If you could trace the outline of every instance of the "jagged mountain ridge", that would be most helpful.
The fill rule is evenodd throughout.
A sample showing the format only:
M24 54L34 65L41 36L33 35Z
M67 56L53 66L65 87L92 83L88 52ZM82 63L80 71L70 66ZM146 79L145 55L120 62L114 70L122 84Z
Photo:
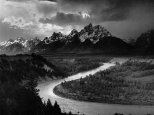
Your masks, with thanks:
M94 44L98 42L100 38L112 36L110 32L108 31L103 27L99 25L93 26L90 22L90 24L84 27L84 29L82 29L79 33L77 30L73 29L70 33L69 35L63 35L61 32L57 33L54 32L52 36L48 38L47 36L43 41L45 44L50 44L50 43L62 40L66 40L68 43L70 40L70 43L72 39L76 36L78 36L81 42L83 42L87 39L90 39Z
M63 35L61 32L57 33L52 33L54 34L50 37L47 37L37 45L36 46L34 51L44 51L42 52L49 51L75 51L73 52L79 51L80 53L81 49L83 51L88 50L92 51L93 50L101 50L99 51L107 50L111 51L120 50L130 49L130 45L126 43L122 40L113 36L112 35L110 32L103 27L99 25L94 26L91 24L90 24L86 26L79 32L77 30L73 29L70 33L69 35Z
M107 30L103 27L99 25L94 26L90 24L86 26L80 31L78 31L74 29L67 35L63 35L61 32L57 33L53 33L51 37L46 37L42 40L37 39L37 38L29 40L26 40L22 38L18 38L17 40L13 40L11 39L5 42L1 42L0 45L0 52L3 53L8 54L29 53L41 53L60 52L72 52L77 53L89 51L94 53L97 51L101 53L102 53L106 52L110 54L119 53L123 53L123 52L131 54L139 54L150 53L150 54L154 52L154 30L149 31L145 33L144 33L139 37L137 39L133 46L130 44L125 42L119 38L118 38L114 36Z

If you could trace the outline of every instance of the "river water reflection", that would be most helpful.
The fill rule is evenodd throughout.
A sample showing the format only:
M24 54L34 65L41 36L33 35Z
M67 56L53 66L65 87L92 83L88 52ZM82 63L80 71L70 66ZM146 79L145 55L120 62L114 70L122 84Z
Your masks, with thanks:
M154 114L154 106L146 106L128 105L108 104L98 103L89 102L77 101L60 97L54 94L53 91L54 87L61 83L65 81L69 81L78 79L86 77L86 76L91 74L92 75L99 71L104 70L110 67L116 65L113 63L104 63L103 65L95 69L85 72L70 76L67 78L59 80L50 80L52 79L45 80L39 83L37 88L40 90L39 94L41 98L45 101L48 99L50 99L53 104L56 100L62 109L62 111L68 112L71 111L72 113L76 113L80 112L81 114L92 115L113 115L113 114L118 112L119 113L123 113L127 115L131 113L131 114L136 115L144 115L148 113L153 114Z

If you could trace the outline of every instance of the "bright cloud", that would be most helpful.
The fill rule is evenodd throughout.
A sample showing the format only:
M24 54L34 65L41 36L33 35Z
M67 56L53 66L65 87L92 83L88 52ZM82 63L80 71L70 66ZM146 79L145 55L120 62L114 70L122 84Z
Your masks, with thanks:
M10 24L10 26L14 26L22 29L28 29L32 26L34 26L34 23L32 21L28 22L23 19L22 17L16 18L12 16L12 17L7 18L3 18L5 19L1 22Z
M131 36L130 32L127 31L133 29L129 29L131 24L136 25L134 33L140 33L143 26L142 32L148 30L146 29L154 28L153 22L154 18L154 13L153 15L154 7L153 8L154 3L153 0L0 0L0 19L1 23L0 28L5 25L5 29L6 31L8 26L8 31L15 29L16 33L31 33L27 36L31 36L31 34L43 36L43 37L52 35L53 32L58 32L60 31L67 35L72 29L79 29L85 25L91 22L95 24L103 24L108 29L116 35L120 37L132 37L136 35ZM5 33L7 37L0 37L2 39L10 39L9 36L12 36L11 32ZM122 26L125 21L125 28ZM19 34L15 34L17 38ZM4 32L0 32L0 33L4 34ZM127 36L126 33L130 33ZM118 30L114 28L119 28Z

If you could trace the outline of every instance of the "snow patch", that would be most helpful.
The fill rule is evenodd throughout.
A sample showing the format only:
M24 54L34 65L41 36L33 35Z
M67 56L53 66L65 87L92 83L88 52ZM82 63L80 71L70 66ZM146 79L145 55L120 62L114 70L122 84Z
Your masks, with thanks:
M48 67L45 63L44 68L44 69L48 71L53 72L53 68L52 70L49 66Z

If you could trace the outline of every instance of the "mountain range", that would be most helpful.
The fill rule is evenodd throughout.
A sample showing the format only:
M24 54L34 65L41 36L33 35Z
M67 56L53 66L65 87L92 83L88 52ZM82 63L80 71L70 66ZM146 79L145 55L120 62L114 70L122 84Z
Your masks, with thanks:
M20 37L15 40L11 39L7 41L3 42L0 43L0 53L3 54L19 54L26 53L32 50L37 44L41 42L41 40L37 38L32 39L28 40L26 40L21 37Z
M89 25L85 26L82 30L78 32L78 31L74 29L68 35L64 35L60 32L58 33L54 33L49 37L45 37L42 41L37 38L29 40L26 40L21 37L15 40L10 39L10 40L3 42L0 43L0 52L4 54L9 54L30 53L47 53L49 54L53 52L64 53L64 52L79 53L94 53L115 54L153 54L154 48L154 30L152 30L142 34L143 35L139 36L133 45L125 42L121 39L112 35L110 32L100 25L93 26L91 23Z

